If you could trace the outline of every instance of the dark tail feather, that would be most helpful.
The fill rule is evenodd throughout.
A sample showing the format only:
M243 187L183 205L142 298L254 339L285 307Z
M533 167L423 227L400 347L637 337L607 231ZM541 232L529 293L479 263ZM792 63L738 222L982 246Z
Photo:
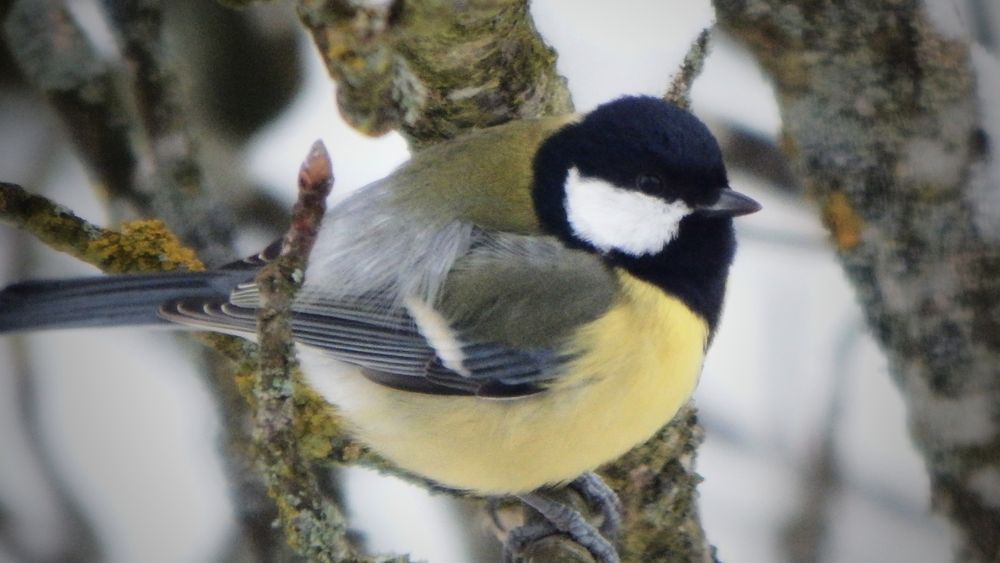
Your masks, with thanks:
M208 272L123 275L48 281L32 281L15 284L0 291L0 333L44 329L134 325L154 325L167 323L158 316L159 305L174 299L187 298L226 299L234 286L250 277L246 272L218 271Z

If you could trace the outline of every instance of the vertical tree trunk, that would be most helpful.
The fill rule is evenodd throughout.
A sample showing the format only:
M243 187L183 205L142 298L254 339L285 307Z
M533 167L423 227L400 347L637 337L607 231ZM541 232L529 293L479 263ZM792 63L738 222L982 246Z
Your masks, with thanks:
M978 92L976 66L990 63L932 21L919 1L903 0L890 2L838 1L714 0L721 26L746 44L775 81L785 128L785 145L810 196L817 199L841 260L865 310L869 325L890 358L893 376L907 403L911 430L929 470L934 508L949 518L960 533L957 556L960 561L1000 561L1000 214L995 132L987 132L986 103L995 111L1000 92Z

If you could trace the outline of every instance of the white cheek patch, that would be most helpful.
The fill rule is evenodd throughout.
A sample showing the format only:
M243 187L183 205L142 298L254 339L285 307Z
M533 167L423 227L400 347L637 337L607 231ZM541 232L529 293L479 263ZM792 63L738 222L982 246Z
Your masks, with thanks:
M619 188L610 183L595 178L581 177L576 168L570 168L565 186L567 219L572 229L579 238L589 243L602 252L617 250L635 256L654 254L662 250L677 234L681 220L693 211L682 201L670 203L640 192Z

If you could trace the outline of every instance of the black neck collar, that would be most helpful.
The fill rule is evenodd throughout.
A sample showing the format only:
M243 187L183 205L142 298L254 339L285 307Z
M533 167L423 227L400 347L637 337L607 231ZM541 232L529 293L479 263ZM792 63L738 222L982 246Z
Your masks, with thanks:
M574 166L571 155L575 153L572 130L576 125L572 124L565 127L542 144L534 160L534 180L533 199L536 213L543 228L570 247L599 254L609 265L621 267L634 276L657 286L680 299L697 314L704 318L713 334L720 317L728 272L735 250L735 238L731 218L708 218L692 215L682 221L676 238L658 254L636 257L618 252L603 254L574 236L565 211L565 184L569 169Z
M658 254L637 257L615 251L604 258L611 264L620 267L636 277L653 284L679 299L705 320L712 335L720 318L724 299L729 268L735 252L736 244L732 220L728 218L707 218L692 216L682 220L677 237Z

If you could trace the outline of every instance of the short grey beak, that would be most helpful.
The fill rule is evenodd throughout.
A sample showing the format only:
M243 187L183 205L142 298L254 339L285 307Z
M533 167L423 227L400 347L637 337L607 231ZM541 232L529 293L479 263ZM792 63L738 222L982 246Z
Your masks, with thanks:
M712 217L735 217L750 214L759 211L762 207L759 203L747 196L732 189L727 187L722 190L718 201L711 205L698 208L697 213L703 216Z

